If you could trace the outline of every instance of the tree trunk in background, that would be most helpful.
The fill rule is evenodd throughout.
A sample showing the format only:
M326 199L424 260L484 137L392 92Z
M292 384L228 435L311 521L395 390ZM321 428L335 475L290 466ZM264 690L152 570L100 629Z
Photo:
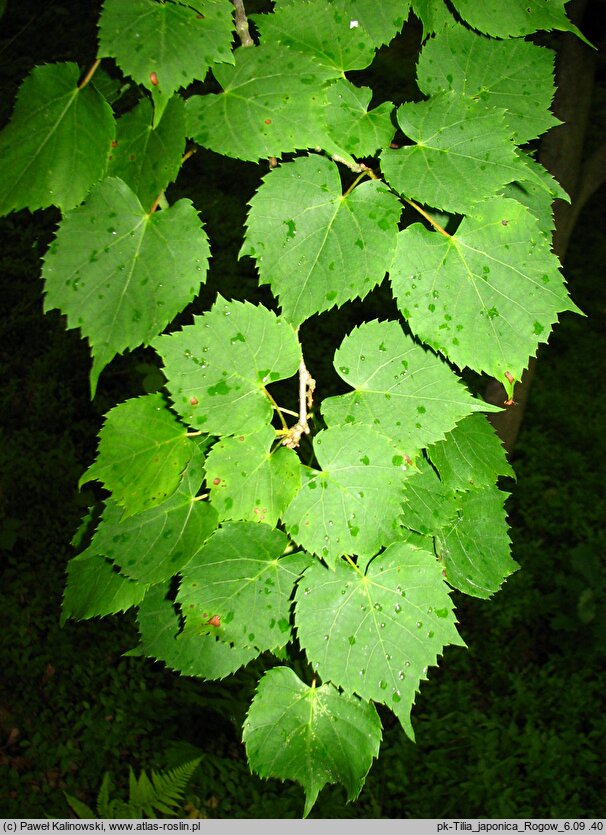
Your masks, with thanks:
M571 204L556 199L554 206L555 229L552 248L563 264L570 237L582 206L596 189L606 178L606 143L585 161L583 150L590 113L597 57L596 52L571 33L561 33L556 63L556 81L558 86L553 109L555 114L564 124L552 129L541 142L538 158L571 196ZM515 388L514 396L516 403L499 413L488 416L504 444L508 454L512 452L520 429L537 360L532 357L528 368ZM487 402L502 406L506 398L505 390L497 380L491 380L484 391ZM567 9L570 18L580 27L587 0L572 0Z

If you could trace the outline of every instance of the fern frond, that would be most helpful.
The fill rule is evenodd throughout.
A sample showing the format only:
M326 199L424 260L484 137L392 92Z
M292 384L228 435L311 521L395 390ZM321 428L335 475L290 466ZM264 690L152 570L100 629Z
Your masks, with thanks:
M132 768L129 768L129 798L127 802L116 799L109 800L111 782L109 774L105 775L98 797L98 812L101 817L110 818L156 818L158 813L167 816L173 816L183 799L185 789L195 769L200 761L200 757L164 772L151 772L151 781L144 769L138 779Z
M110 819L112 816L110 808L110 797L113 787L112 781L109 772L106 772L103 778L97 798L97 810L99 817Z
M165 805L175 807L180 804L183 798L184 792L201 758L198 758L180 765L166 772L157 773L152 771L152 777L153 785L157 800L156 803L167 804Z
M173 816L183 800L185 789L201 759L200 757L163 772L151 772L151 780L143 769L138 780L132 768L129 768L129 797L128 801L110 797L114 788L110 774L106 771L97 798L97 813L100 818L109 819L124 819L155 818L158 811L166 816ZM79 818L95 818L94 812L83 802L64 792L67 801Z
M90 807L76 797L64 792L65 797L72 810L77 814L80 819L95 819L96 815Z

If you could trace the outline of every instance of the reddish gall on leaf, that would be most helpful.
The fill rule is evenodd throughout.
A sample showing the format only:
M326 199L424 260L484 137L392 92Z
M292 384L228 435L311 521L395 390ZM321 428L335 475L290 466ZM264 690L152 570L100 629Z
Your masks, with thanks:
M157 74L154 70L150 74L150 81L154 86L158 86L159 82Z
M219 615L214 615L208 620L208 624L214 627L219 627L221 624L221 620Z

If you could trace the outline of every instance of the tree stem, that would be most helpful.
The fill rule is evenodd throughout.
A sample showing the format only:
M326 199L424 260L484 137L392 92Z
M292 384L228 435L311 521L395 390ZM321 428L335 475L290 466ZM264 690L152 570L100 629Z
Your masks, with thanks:
M289 430L287 435L282 439L282 444L287 447L293 449L299 446L301 438L303 434L310 434L310 429L308 423L308 413L312 406L313 402L313 394L316 384L306 367L303 357L302 356L299 368L299 418L296 424Z
M243 4L243 0L232 0L235 10L235 27L241 42L242 47L250 47L255 45L249 30L249 25L245 9Z

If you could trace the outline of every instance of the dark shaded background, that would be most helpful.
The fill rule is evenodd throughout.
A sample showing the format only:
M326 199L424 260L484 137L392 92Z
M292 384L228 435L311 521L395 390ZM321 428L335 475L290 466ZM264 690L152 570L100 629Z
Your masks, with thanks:
M94 457L102 415L118 401L145 391L156 378L153 352L142 350L114 361L102 375L97 398L89 401L87 348L56 311L43 315L40 261L60 217L51 209L31 215L25 211L0 219L0 356L2 428L0 438L0 816L68 816L63 789L92 803L106 769L124 787L129 766L161 769L200 753L203 758L187 796L193 807L207 817L299 817L304 797L299 786L250 777L239 730L263 662L222 683L205 684L171 674L149 660L121 657L138 640L132 615L59 626L60 603L72 536L95 492L77 490L78 478ZM492 601L473 600L455 592L461 632L470 649L450 648L421 691L413 716L417 745L410 744L389 712L384 711L384 746L356 805L345 805L341 787L325 788L311 817L592 817L605 815L604 649L606 636L605 497L603 483L606 352L604 187L585 206L574 232L564 268L573 296L588 318L565 314L547 348L542 350L524 424L512 459L519 480L507 484L514 557L522 566ZM201 152L192 160L174 193L191 195L204 219L214 252L212 271L200 305L208 308L218 288L226 297L269 299L258 287L250 261L236 262L246 204L266 170ZM8 119L18 85L34 64L76 59L83 68L93 61L98 3L49 2L10 2L0 25L1 123ZM315 318L306 326L308 366L317 369L327 394L332 380L326 358L359 316L394 316L388 293L379 289L366 302ZM411 44L418 35L413 26L386 57L382 52L374 67L373 87L396 101L410 94L402 79L411 68ZM591 110L590 143L603 131L606 110L603 62L599 67Z

